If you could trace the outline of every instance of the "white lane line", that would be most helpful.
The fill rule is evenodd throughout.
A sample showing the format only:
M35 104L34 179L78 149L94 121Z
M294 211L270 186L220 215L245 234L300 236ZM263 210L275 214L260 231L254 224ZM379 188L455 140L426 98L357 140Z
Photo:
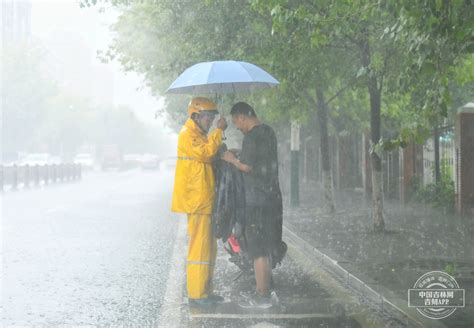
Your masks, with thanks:
M265 322L261 322L257 324L247 327L250 328L261 328L278 327L283 327L281 326L275 325L271 323L264 321Z
M170 218L178 220L177 232L172 255L171 260L169 275L167 280L166 289L160 313L158 327L180 327L182 296L185 274L186 239L186 224L182 217L173 216Z
M241 314L219 313L201 313L197 314L190 314L191 319L198 318L205 318L228 319L294 319L317 318L333 318L336 317L332 314L319 313L303 314L276 314L278 313L272 314Z

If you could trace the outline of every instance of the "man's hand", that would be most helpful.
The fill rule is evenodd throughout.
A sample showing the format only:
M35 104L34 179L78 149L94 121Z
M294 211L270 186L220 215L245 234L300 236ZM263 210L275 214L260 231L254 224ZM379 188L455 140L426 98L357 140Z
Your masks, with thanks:
M239 170L243 172L247 173L251 172L252 168L252 167L247 165L240 162L234 154L234 153L230 151L227 151L222 154L221 159L232 164Z
M236 158L234 154L230 151L226 151L226 153L225 151L221 157L221 159L227 162L232 163Z
M230 149L228 150L234 154L234 155L238 156L240 152L240 149L238 149L232 148L234 149Z
M221 131L225 131L225 129L226 129L228 125L225 118L221 116L217 122L216 126L217 128L223 130Z

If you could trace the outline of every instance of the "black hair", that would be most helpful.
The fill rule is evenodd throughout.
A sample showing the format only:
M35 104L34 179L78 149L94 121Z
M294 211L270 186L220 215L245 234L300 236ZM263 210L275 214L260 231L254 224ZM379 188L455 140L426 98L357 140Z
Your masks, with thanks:
M248 104L244 102L238 102L232 106L230 114L233 116L236 115L243 115L249 117L257 117L255 112L253 108Z

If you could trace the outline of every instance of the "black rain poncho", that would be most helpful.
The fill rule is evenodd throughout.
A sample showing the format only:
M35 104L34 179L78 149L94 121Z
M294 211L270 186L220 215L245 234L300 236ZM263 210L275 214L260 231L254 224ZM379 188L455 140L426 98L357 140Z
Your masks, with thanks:
M215 195L212 216L212 225L213 233L216 238L220 238L225 242L233 232L240 242L244 241L243 231L246 219L246 205L245 188L243 174L235 166L220 159L223 152L227 150L227 146L223 143L213 163L214 174L215 178ZM282 260L286 253L287 249L286 243L282 241L282 217L281 194L278 188L275 200L274 208L276 217L275 236L275 244L272 251L272 259L273 269Z
M214 202L212 217L212 223L213 233L216 238L220 238L225 242L232 232L234 226L243 227L245 223L245 193L242 173L233 165L221 160L216 160L214 164L216 183L216 192Z

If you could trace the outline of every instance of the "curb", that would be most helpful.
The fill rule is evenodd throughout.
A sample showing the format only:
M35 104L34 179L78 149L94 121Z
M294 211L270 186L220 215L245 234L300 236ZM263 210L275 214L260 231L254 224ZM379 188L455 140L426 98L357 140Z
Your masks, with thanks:
M401 299L388 289L378 284L365 282L348 271L339 265L337 261L319 250L293 232L291 224L285 223L283 227L285 238L292 243L304 254L305 258L311 265L322 269L328 273L340 283L344 287L348 289L360 299L362 299L368 303L370 307L382 312L408 327L422 327L445 328L446 326L441 322L437 320L430 320L421 316L415 308L409 308L406 300ZM363 277L366 281L371 279Z

